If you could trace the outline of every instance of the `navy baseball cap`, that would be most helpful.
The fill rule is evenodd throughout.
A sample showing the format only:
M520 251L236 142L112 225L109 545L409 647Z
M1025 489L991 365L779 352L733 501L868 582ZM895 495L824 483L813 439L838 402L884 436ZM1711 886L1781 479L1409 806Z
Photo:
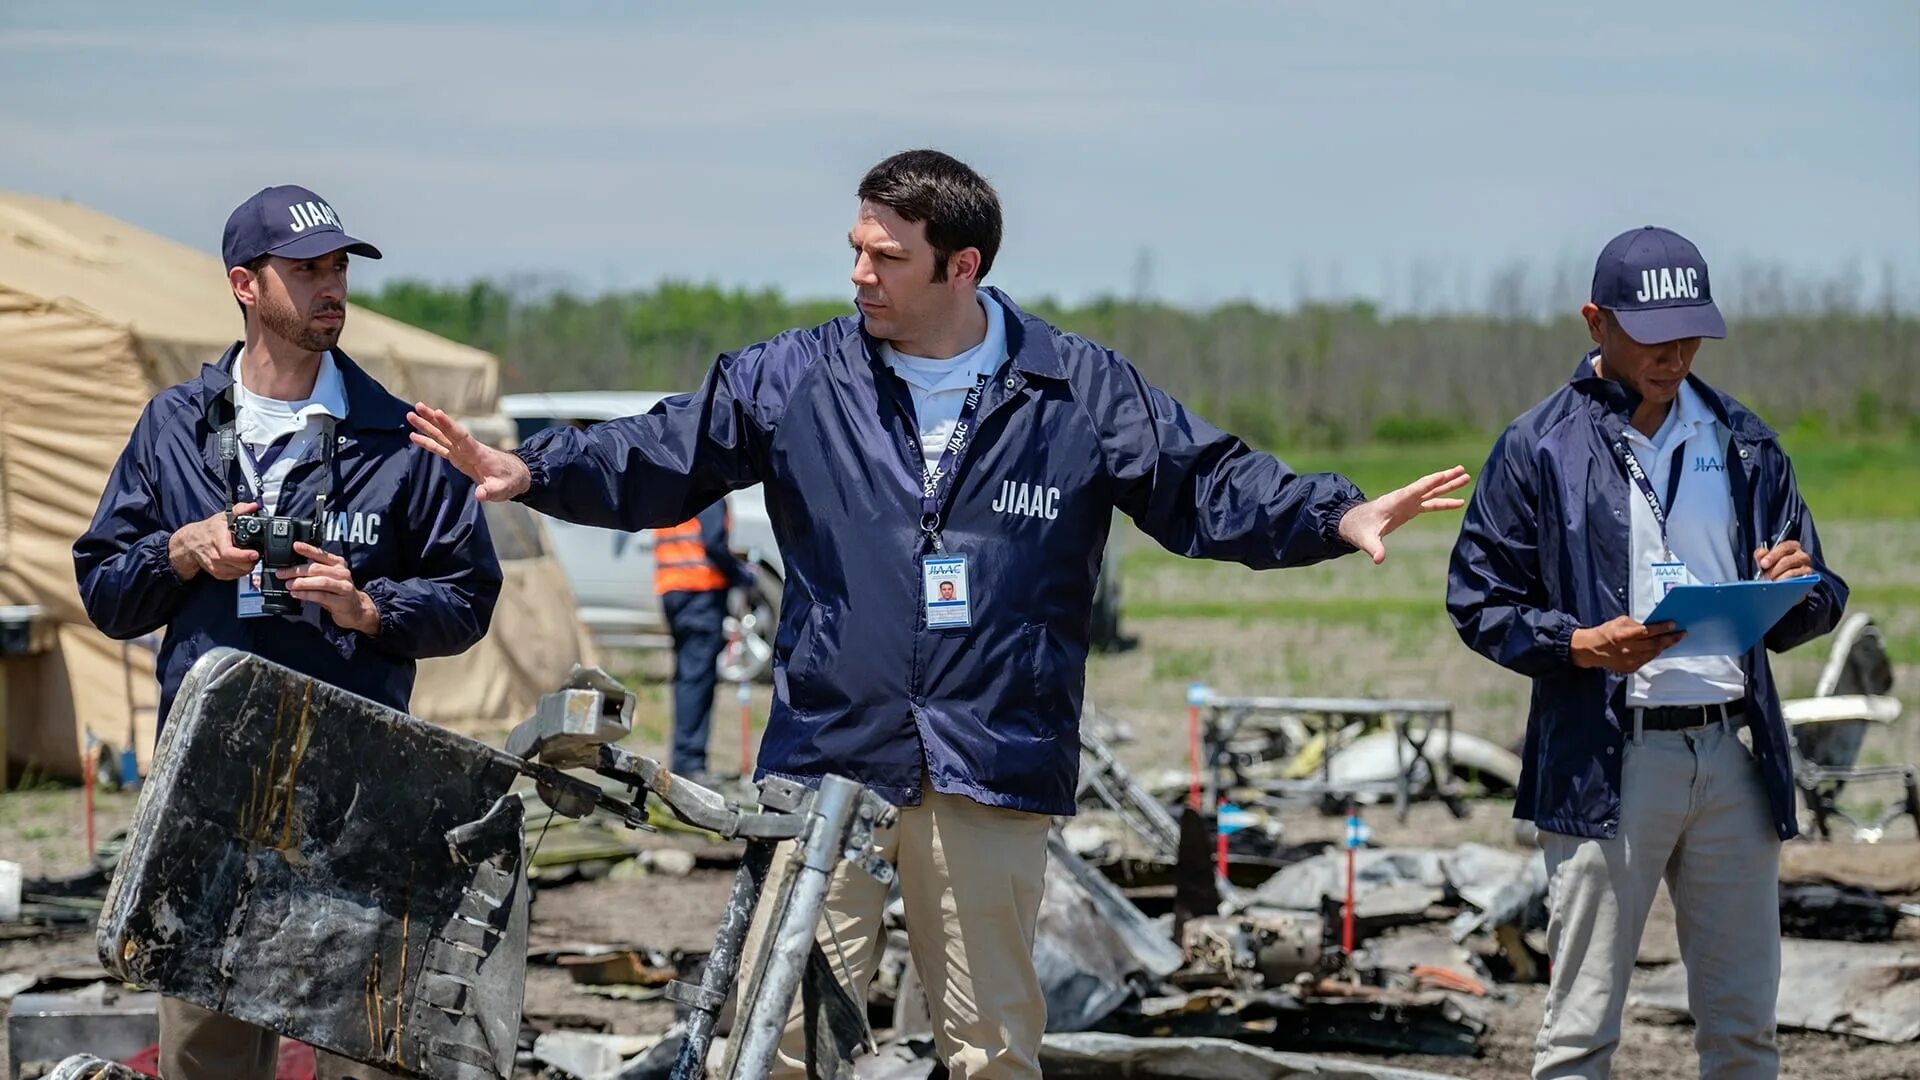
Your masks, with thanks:
M221 251L227 269L247 264L262 255L275 255L291 259L311 259L343 249L366 258L381 259L381 252L373 245L346 234L332 206L308 189L291 184L263 189L235 208L226 223Z
M1647 226L1620 234L1608 243L1596 261L1590 302L1614 313L1622 329L1636 342L1650 345L1690 338L1725 338L1727 325L1712 299L1707 264L1694 244L1669 229Z

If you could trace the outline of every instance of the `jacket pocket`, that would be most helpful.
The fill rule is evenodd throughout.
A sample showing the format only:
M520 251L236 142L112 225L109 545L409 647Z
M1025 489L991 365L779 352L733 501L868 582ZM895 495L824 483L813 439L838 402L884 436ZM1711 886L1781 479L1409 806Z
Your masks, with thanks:
M1077 662L1071 644L1056 637L1045 624L1024 624L1021 629L1019 705L1018 712L1031 718L1032 730L1037 737L1049 740L1070 736L1079 721L1075 704L1080 692L1080 679L1084 669L1084 657Z
M790 705L802 710L821 701L820 685L821 673L827 669L838 647L834 635L835 623L832 611L809 600L793 621L784 623L776 645L775 691ZM778 663L778 656L785 652L784 664Z
M1022 708L1039 710L1047 699L1049 686L1046 629L1044 625L1029 623L1021 627L1020 670L1024 676L1017 701Z

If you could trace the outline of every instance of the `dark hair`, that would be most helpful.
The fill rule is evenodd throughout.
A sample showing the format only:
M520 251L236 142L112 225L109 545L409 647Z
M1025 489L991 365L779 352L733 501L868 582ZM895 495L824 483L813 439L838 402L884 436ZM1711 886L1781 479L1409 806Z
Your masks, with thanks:
M242 265L242 267L258 277L271 258L271 254L262 254ZM243 330L247 312L247 306L236 299L236 303L239 308L243 318Z
M993 264L1002 236L1002 216L998 197L991 185L969 166L942 152L922 149L897 153L871 168L858 185L856 197L888 207L909 222L924 223L927 237L934 250L933 282L946 281L950 256L970 246L979 250L982 260L976 280L984 280Z

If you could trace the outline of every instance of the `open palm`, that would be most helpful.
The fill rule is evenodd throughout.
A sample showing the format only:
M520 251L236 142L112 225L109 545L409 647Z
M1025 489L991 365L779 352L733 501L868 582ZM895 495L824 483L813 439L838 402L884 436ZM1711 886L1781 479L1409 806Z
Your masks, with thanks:
M1386 559L1385 537L1422 513L1459 510L1466 504L1463 499L1442 497L1469 484L1472 479L1463 465L1424 476L1410 484L1352 508L1342 517L1339 527L1340 537L1367 554L1377 566Z
M475 438L460 423L445 412L422 403L418 403L406 419L415 430L409 435L415 444L448 461L475 484L475 499L484 502L507 501L527 490L532 480L527 466L518 456L496 449Z

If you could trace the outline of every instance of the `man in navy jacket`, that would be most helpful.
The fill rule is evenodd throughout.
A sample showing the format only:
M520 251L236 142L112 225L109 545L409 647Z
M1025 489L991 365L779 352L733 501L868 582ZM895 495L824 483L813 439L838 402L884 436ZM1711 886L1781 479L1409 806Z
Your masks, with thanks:
M238 647L398 710L408 709L417 659L461 653L485 636L502 579L483 516L465 477L407 441L406 408L335 346L344 324L348 254L380 258L377 248L345 234L332 207L308 190L288 185L259 191L230 215L222 245L229 281L245 318L245 337L194 379L161 392L147 405L112 475L91 526L74 547L76 575L88 616L110 637L129 638L167 628L158 660L163 721L185 674L197 658L217 646ZM273 1077L279 1040L263 1029L165 997L160 1012L162 1074L172 1079ZM327 499L320 543L295 547L304 563L276 571L300 604L297 616L262 612L257 551L236 546L228 514L264 513L312 520L319 496ZM321 1053L321 1076L371 1075L364 1067Z
M1703 1077L1771 1077L1778 1072L1774 1017L1779 970L1778 845L1797 832L1789 743L1767 657L1830 631L1843 614L1847 586L1823 565L1818 535L1775 434L1749 410L1690 372L1702 339L1726 336L1701 255L1692 244L1669 230L1647 227L1617 236L1600 255L1584 317L1596 349L1581 358L1568 384L1514 422L1497 442L1466 515L1450 568L1447 607L1465 643L1534 682L1515 814L1537 823L1550 870L1551 987L1534 1070L1535 1078L1604 1077L1618 1041L1624 998L1655 891L1664 879L1674 900ZM1744 656L1663 656L1685 635L1642 622L1672 585L1796 577L1817 572L1821 580Z
M858 313L721 356L698 391L588 431L553 429L508 455L477 444L440 411L418 407L416 442L453 460L487 499L514 499L571 521L631 530L682 521L729 491L761 482L788 573L775 648L775 699L757 772L815 782L830 772L859 780L904 810L882 846L899 868L916 967L926 981L939 1054L954 1077L1035 1077L1045 1010L1031 958L1050 816L1073 813L1091 606L1112 509L1118 506L1170 551L1264 568L1305 565L1359 549L1384 559L1383 537L1423 511L1459 508L1465 469L1442 471L1369 503L1340 475L1302 475L1191 414L1112 351L1025 314L998 290L980 288L1000 244L998 195L974 170L938 151L910 151L881 162L862 179L850 242ZM834 881L822 943L851 973L858 1001L880 955L885 890L857 870Z

